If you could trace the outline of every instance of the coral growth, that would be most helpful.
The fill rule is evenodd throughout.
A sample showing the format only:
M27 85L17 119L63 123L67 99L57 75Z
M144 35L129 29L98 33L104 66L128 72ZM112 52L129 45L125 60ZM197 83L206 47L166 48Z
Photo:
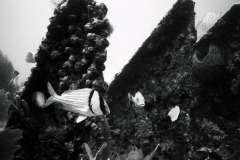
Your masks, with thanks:
M1 130L5 130L4 129L7 123L8 117L8 113L7 113L10 106L10 102L8 98L9 98L11 97L6 97L8 96L6 95L4 90L0 90L0 110L1 110L0 114ZM9 96L11 95L7 94L9 95Z
M0 155L0 159L3 160L10 160L14 158L14 154L20 147L20 146L16 144L16 141L22 138L22 131L18 129L10 129L8 128L3 131L0 132L0 148L1 150Z
M0 90L0 123L1 121L0 128L0 148L1 150L0 155L0 159L3 160L8 160L13 159L14 155L14 153L21 147L15 143L20 139L22 138L22 131L18 129L13 129L7 128L7 124L9 119L9 108L12 102L10 100L11 96L9 92L6 95L4 90Z
M111 142L113 147L112 150L121 154L126 154L136 146L141 149L144 155L148 153L159 143L159 151L155 155L156 159L187 159L187 153L189 149L189 136L190 116L189 103L191 76L189 57L196 39L196 32L194 26L194 3L191 1L177 1L169 12L152 32L152 33L145 41L122 71L109 86L108 95L111 101L110 106L111 111L109 124L115 131L120 130L118 134L113 134ZM128 93L135 93L139 90L146 99L144 108L138 108L133 105L129 105L127 97ZM172 123L168 113L176 105L180 106L181 112L177 120Z
M78 88L91 87L94 80L102 77L102 72L105 68L103 63L106 61L106 52L105 48L109 45L107 38L112 31L112 29L107 19L104 19L107 13L107 7L102 3L97 3L94 1L88 0L90 1L79 0L76 2L70 0L64 1L58 5L54 12L54 17L50 17L50 23L48 27L48 31L45 38L40 46L38 51L35 56L37 66L35 70L33 70L31 75L25 85L27 91L22 95L26 99L33 91L46 89L46 81L49 81L55 87L58 89L58 93L68 90L71 86L75 86ZM38 79L39 87L35 87L36 79ZM102 91L106 92L106 86ZM98 90L99 86L94 88ZM87 74L83 77L81 76Z
M25 142L21 141L21 148L16 155L24 159L77 159L79 153L84 152L80 144L88 141L90 137L90 127L84 122L77 124L75 122L77 114L63 110L60 104L53 104L54 107L43 109L36 106L32 99L33 94L38 91L43 93L46 98L50 96L47 90L47 82L51 82L58 95L67 90L71 89L92 88L96 90L101 94L105 96L108 85L104 80L102 71L103 72L105 68L104 63L107 57L107 53L106 48L109 44L107 38L113 30L109 22L105 17L107 13L107 7L102 3L97 3L93 0L64 0L58 3L54 12L54 16L49 19L50 23L45 38L43 39L35 56L36 66L31 69L32 73L25 83L25 88L20 94L25 103L20 108L14 107L16 116L13 117L8 125L23 129ZM26 60L30 61L31 55L29 54ZM29 110L22 109L25 105ZM33 124L35 125L33 130L31 129ZM36 120L37 124L34 123ZM25 126L30 125L30 127Z
M8 58L0 49L0 66L1 64L0 71L0 89L4 89L9 92L13 95L18 89L18 85L16 84L17 82L17 78L16 78L19 73L18 71L14 70L11 60L10 62Z

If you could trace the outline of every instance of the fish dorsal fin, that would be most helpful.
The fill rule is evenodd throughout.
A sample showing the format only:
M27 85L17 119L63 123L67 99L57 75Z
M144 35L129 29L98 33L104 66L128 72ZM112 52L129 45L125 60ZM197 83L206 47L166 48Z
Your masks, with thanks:
M136 104L138 100L137 94L136 93L133 97L132 95L132 101Z
M61 94L61 96L68 95L73 95L86 93L90 93L92 89L88 88L84 88L82 89L75 90L71 90L65 91L65 92Z
M78 123L86 119L88 117L81 115L79 115L76 121Z
M128 92L129 105L130 106L132 102L135 103L135 100L133 96L129 93Z
M51 96L56 97L58 96L49 82L47 84L48 91Z
M135 98L144 99L143 94L142 96L141 92L138 91L135 95Z
M135 97L139 95L141 95L141 93L139 91L135 93Z
M128 95L129 101L131 101L133 97L129 92Z

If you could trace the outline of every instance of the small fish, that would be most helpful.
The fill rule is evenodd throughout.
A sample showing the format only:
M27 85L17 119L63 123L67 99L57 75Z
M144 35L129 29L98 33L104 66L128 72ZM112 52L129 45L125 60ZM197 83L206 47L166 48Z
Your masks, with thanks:
M171 119L172 122L178 119L179 113L180 115L180 110L179 106L174 106L176 107L172 108L168 114L168 115Z
M66 7L68 3L68 0L65 1L65 2L61 4L60 9L62 9Z
M60 102L63 106L63 108L69 111L80 114L76 121L78 123L82 121L88 117L102 115L106 115L110 113L110 110L105 100L97 91L93 89L87 88L82 89L65 91L65 92L60 95L62 96L57 95L53 89L50 83L48 83L48 89L49 93L51 96L46 102L45 107L47 107L48 106L54 102Z
M45 106L45 100L46 102L44 94L42 92L36 91L38 92L34 92L32 97L32 101L35 102L33 103L39 107L44 108Z
M35 59L32 53L30 52L29 51L25 59L27 63L36 63Z
M13 74L13 76L11 80L10 80L8 85L11 86L12 85L16 87L18 86L18 78L19 72L15 70L14 70L12 74Z
M145 99L142 94L138 91L135 95L134 98L129 92L128 95L129 101L132 101L135 105L137 107L144 107L145 105Z

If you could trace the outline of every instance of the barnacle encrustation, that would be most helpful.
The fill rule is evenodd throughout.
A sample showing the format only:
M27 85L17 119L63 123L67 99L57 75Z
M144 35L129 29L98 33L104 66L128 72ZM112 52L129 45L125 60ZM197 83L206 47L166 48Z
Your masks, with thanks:
M98 63L104 63L106 61L107 57L107 51L106 50L102 52L97 52L95 56L95 62Z
M73 54L71 54L68 59L70 62L74 62L78 60L77 56Z
M62 53L56 50L53 50L50 55L51 55L51 58L54 59L60 56L61 54Z
M92 63L94 64L90 64L92 65L87 69L87 75L91 78L93 78L98 75L99 72L98 72L96 64Z
M82 46L84 44L84 40L80 38L75 35L71 35L70 37L71 41L73 44Z
M93 89L103 92L103 93L106 92L108 88L108 84L106 83L102 77L99 77L95 79L92 83L92 85Z
M73 48L69 47L65 47L64 53L65 52L67 54L72 54L73 52Z
M62 66L64 68L71 68L72 66L72 65L70 61L66 61Z

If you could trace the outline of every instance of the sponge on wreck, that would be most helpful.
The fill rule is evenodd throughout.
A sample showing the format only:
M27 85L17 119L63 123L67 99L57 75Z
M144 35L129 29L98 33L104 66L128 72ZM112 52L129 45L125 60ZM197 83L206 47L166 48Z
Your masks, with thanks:
M208 83L212 83L223 79L225 71L225 64L224 57L224 53L222 53L220 48L218 46L211 44L210 44L208 48L208 49L204 47L200 49L197 49L194 54L192 60L192 65L193 73L201 80ZM206 53L207 51L207 55Z

